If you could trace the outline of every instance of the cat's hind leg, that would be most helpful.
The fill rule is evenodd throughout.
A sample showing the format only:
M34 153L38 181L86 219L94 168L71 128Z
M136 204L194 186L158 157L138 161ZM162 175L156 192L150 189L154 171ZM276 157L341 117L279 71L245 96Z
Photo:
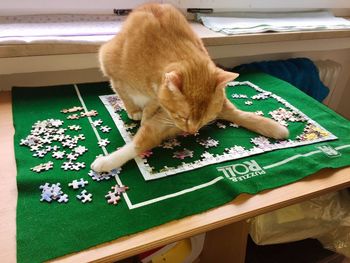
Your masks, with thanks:
M133 120L141 120L142 118L142 110L139 106L135 104L133 100L130 96L130 92L128 91L128 87L120 81L115 80L111 79L110 81L112 89L116 92L123 102L127 113L129 118Z
M163 112L156 113L152 118L145 121L141 126L134 137L132 142L128 143L116 151L107 156L100 157L95 160L91 165L91 169L97 172L106 172L110 171L115 168L119 168L128 161L134 158L140 154L157 146L160 145L163 140L167 138L172 137L181 132L181 130L174 126L170 126L167 124L162 124L162 119L164 119Z
M270 138L279 139L285 139L289 137L289 132L287 128L281 125L275 121L271 119L254 114L256 113L242 111L236 108L230 101L226 99L224 103L222 111L217 118L225 120L232 122L249 130L253 131Z

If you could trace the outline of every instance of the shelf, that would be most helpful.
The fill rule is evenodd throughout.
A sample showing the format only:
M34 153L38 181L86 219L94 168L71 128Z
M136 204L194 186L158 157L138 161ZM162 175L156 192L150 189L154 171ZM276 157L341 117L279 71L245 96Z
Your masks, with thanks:
M226 35L212 31L201 24L193 22L191 22L191 26L203 41L206 47L210 48L220 46L249 44L283 42L290 41L313 40L332 39L332 40L350 38L350 30L333 30L311 31L294 32L272 33L247 34L239 35ZM0 42L0 58L22 57L31 56L61 55L72 54L96 53L101 43L93 43L79 44L64 42L43 43L33 42L34 43L2 44Z

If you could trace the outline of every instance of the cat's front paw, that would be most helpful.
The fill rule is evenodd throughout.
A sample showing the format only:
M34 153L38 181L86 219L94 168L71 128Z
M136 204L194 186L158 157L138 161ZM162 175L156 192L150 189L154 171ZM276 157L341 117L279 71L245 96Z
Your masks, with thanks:
M103 156L101 157L97 157L93 163L91 165L91 169L96 172L109 172L113 169L118 167L114 167L114 163L112 161L109 156Z
M142 111L138 111L136 112L128 113L128 117L133 120L141 120L142 118Z
M275 126L277 127L271 131L270 130L271 133L269 137L273 137L272 138L281 140L282 139L287 139L289 136L289 130L285 127L281 125L277 125L279 126Z

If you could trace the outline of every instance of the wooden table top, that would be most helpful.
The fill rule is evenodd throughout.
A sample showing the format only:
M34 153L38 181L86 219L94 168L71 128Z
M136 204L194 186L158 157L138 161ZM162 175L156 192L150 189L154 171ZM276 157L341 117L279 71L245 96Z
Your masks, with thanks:
M120 238L83 251L65 256L54 260L54 262L85 262L89 261L108 262L119 260L172 242L243 220L277 209L334 191L350 187L350 166L342 169L326 169L297 182L275 189L262 192L253 196L245 194L241 195L231 202L218 208L212 209L206 212L170 222L130 236ZM17 196L16 181L16 171L13 142L14 129L12 119L11 92L0 92L0 153L2 167L0 171L1 182L0 187L0 257L3 262L16 262L16 225L15 221Z

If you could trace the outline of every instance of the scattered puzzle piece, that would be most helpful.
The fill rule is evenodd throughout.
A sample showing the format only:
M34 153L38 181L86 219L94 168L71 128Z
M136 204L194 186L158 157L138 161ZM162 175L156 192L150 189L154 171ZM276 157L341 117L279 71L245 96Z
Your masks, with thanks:
M53 162L49 161L50 162L43 163L36 166L30 169L33 171L39 173L45 170L46 171L53 168Z
M47 151L45 150L40 150L36 151L33 155L35 157L43 158L47 153Z
M98 143L99 147L103 147L107 146L110 142L108 139L101 139Z
M79 111L83 110L83 107L81 107L75 106L69 109L62 109L61 112L64 113L70 113Z
M109 191L107 195L105 195L106 198L108 203L110 204L117 205L119 200L121 199L120 195L123 193L125 193L129 188L129 187L122 185L115 184L117 185L114 186L110 188L114 191Z
M91 111L81 112L80 115L82 117L93 117L98 115L98 112L95 110L89 110Z
M70 161L76 160L79 156L80 155L76 153L72 153L72 152L68 154L67 153L66 158Z
M100 131L104 132L102 133L106 133L110 132L111 128L107 126L101 126L100 129Z
M74 114L67 116L67 119L72 120L76 120L80 118L81 117L77 114Z
M248 98L248 96L243 94L232 94L232 98Z
M91 202L92 200L92 194L87 192L85 189L80 193L81 194L76 196L82 203Z
M128 186L120 185L116 184L116 185L111 187L112 190L119 195L126 192L129 188Z
M72 165L73 165L71 161L67 162L63 162L63 164L61 166L62 169L66 171L67 170L71 170Z
M122 198L114 192L110 191L109 191L107 195L105 195L105 199L106 198L108 203L110 204L117 205L119 200Z
M179 146L181 145L179 141L175 138L171 139L170 139L162 143L164 144L160 145L163 147L161 148L170 149L174 149L174 147Z
M211 138L211 137L206 138L208 139L197 139L197 142L201 145L206 148L217 147L219 143L220 142L216 140Z
M121 172L121 168L116 168L118 169L113 169L112 171L108 172L96 172L92 170L89 171L88 175L95 181L97 181L108 180Z
M81 129L81 126L77 125L71 125L67 127L71 130L75 130L76 131Z
M60 186L60 183L52 184L51 187L49 183L46 183L38 188L42 190L41 197L40 201L45 201L50 203L51 201L56 200L60 203L67 203L68 201L68 195L63 193L63 192Z
M79 155L81 155L87 151L89 150L84 146L80 146L80 145L76 147L72 150Z
M216 126L221 129L225 129L226 127L226 125L220 122L216 122Z
M67 194L62 194L64 195L61 195L57 201L60 203L67 203L69 201L68 196Z
M95 127L101 126L100 125L104 122L100 119L92 121L92 125Z
M79 181L77 180L73 180L70 184L69 182L68 186L74 188L72 189L77 189L85 187L86 184L87 186L88 182L89 181L84 181L83 177L82 179L81 177Z
M184 148L182 151L178 151L173 154L173 158L181 159L182 160L186 158L187 157L188 157L192 158L193 156L193 151L187 150L189 149Z
M65 151L57 151L52 153L52 157L56 159L63 159L65 154Z

